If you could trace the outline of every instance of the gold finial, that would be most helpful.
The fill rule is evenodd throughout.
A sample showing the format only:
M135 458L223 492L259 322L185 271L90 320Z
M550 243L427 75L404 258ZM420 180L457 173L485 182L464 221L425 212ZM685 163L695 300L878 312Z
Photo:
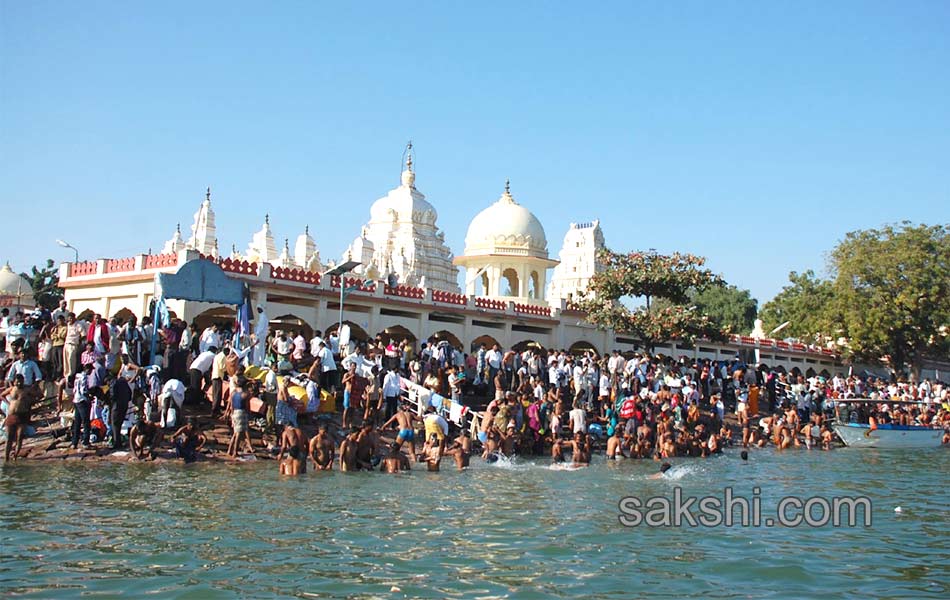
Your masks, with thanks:
M180 222L176 224L176 232L180 237L181 232L180 227Z
M210 193L211 195L210 185L206 190L206 201L210 203Z
M237 244L232 243L232 254L235 255L237 254L236 245Z
M408 171L412 171L412 166L413 162L412 157L412 152L413 148L411 140L407 143L406 154L407 154L406 165Z
M268 225L269 227L269 213L266 213L265 216L265 225Z
M506 178L505 187L505 192L506 194L510 194L510 179L508 178Z

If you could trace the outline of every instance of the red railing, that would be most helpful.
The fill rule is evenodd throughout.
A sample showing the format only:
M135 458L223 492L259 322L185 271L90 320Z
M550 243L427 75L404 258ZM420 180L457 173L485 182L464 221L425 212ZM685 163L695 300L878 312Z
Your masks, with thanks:
M796 342L791 344L792 349L798 351L805 351L807 350L807 346L805 344Z
M506 302L503 301L480 297L476 297L475 302L475 307L484 309L505 311L506 307Z
M384 285L384 294L392 296L416 299L425 299L425 289L411 286L399 285L392 287L388 285Z
M363 279L352 277L348 277L344 279L346 287L351 288L355 288L356 291L371 293L375 291L375 283L370 282L370 285L366 285ZM331 288L340 287L340 276L336 275L331 276L330 285Z
M320 273L298 268L293 268L275 267L272 271L272 275L273 279L277 279L298 282L315 285L319 285L321 278Z
M97 270L97 263L94 261L89 261L85 262L73 263L70 265L69 274L71 276L80 276L96 274Z
M432 293L432 298L434 302L449 304L461 305L463 306L467 304L467 299L465 295L442 290L434 289Z
M133 271L135 267L135 261L134 257L127 257L129 258L107 259L105 265L104 273L113 273Z
M173 253L166 253L168 254L149 255L145 255L143 262L143 269L152 269L169 267L177 265L177 254Z
M214 262L220 266L222 270L241 274L258 275L258 264L244 260L236 260L229 257L223 258L219 257L217 258L207 255L201 254L201 258Z
M550 317L551 313L551 309L548 307L526 304L514 303L514 312L538 316Z

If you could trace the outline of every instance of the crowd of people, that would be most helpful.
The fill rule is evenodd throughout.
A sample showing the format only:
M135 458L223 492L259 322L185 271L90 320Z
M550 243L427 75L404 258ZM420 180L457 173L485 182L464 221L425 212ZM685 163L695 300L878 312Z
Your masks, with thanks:
M211 445L200 424L226 423L231 428L227 454L231 458L262 448L278 454L282 473L303 473L309 460L316 469L367 470L401 471L417 461L436 471L445 455L466 468L474 451L488 461L515 456L541 456L583 467L600 451L607 459L648 458L660 461L677 456L709 457L729 446L832 449L836 442L831 420L861 418L950 429L950 401L946 384L928 379L913 383L897 378L886 379L867 374L829 377L730 361L692 360L639 352L599 355L591 349L579 354L533 346L503 350L496 344L482 344L466 353L443 338L416 344L412 340L382 337L341 345L336 333L305 336L303 326L293 330L270 327L263 307L257 307L255 333L235 338L230 322L212 322L203 327L174 318L157 330L147 317L78 319L63 303L57 310L2 315L4 371L2 409L7 439L5 458L16 458L31 427L32 409L51 397L61 421L70 426L70 447L103 445L147 459L168 448L187 463L199 459ZM468 421L446 419L443 399L472 408ZM843 415L835 400L868 397L863 409ZM420 413L418 402L407 403L407 390L416 386L430 399ZM335 400L341 399L339 428L335 420Z

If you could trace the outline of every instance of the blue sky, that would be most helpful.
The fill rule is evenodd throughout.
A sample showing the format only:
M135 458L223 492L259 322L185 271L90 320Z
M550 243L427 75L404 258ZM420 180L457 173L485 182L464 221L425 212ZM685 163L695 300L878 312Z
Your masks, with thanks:
M620 2L616 3L490 2L347 3L281 2L47 3L0 0L0 205L7 216L0 256L20 271L46 258L71 259L53 240L63 237L78 247L84 259L129 255L160 247L180 220L185 231L208 185L212 187L222 251L246 245L268 211L279 245L309 224L325 259L338 257L368 218L369 205L398 183L403 145L412 138L417 151L417 185L439 211L439 222L454 253L461 254L469 219L498 198L508 176L516 199L534 211L546 228L550 252L556 256L569 222L601 218L608 245L616 249L680 250L708 256L710 267L763 302L780 290L790 270L823 269L826 254L847 231L903 220L932 223L950 221L950 2Z

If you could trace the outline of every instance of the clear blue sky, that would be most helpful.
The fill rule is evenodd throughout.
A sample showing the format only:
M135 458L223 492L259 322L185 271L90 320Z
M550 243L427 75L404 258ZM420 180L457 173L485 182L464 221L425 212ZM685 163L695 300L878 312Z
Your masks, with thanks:
M403 144L412 138L417 150L417 185L440 212L439 222L454 253L461 254L468 220L497 198L508 176L516 199L534 211L545 226L552 255L556 255L569 222L601 218L608 245L616 249L680 250L706 255L712 268L763 302L780 290L790 270L824 269L826 252L848 231L906 219L931 223L950 221L950 2L620 2L616 3L490 2L298 2L0 2L0 205L6 218L0 256L20 271L48 257L70 261L73 254L54 245L57 237L71 241L86 259L158 250L180 220L186 230L208 184L212 187L222 252L244 248L268 211L279 243L310 225L324 258L337 258L367 219L370 204L398 183Z

